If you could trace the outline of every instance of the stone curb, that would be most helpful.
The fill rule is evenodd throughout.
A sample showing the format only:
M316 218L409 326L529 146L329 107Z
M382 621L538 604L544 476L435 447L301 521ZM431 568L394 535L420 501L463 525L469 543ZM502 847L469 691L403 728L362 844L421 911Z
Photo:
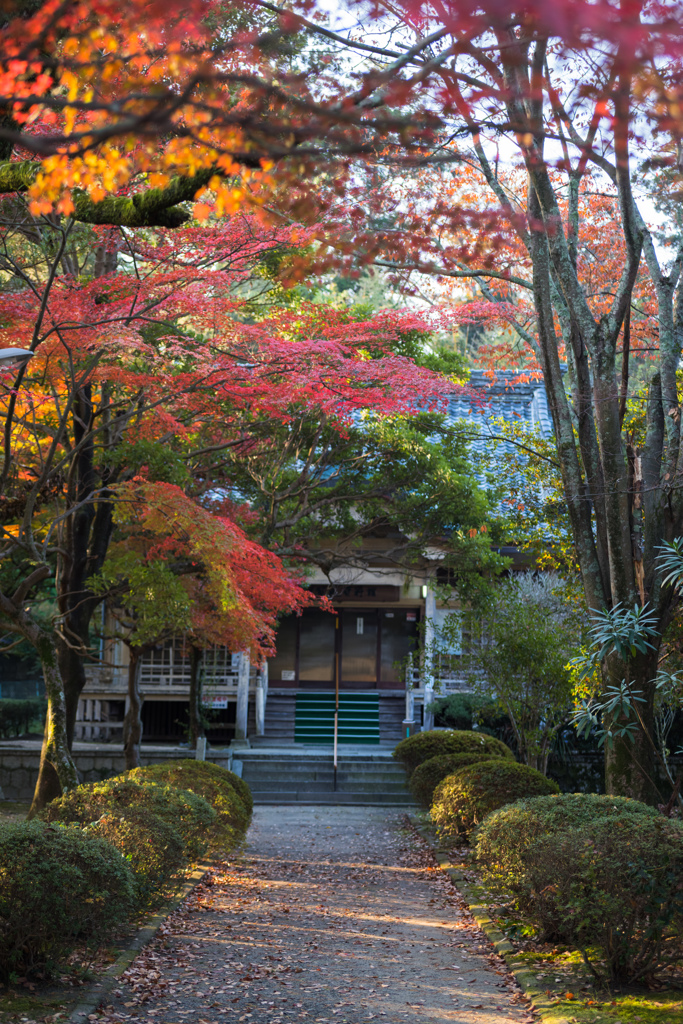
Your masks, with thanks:
M514 948L503 932L499 930L489 915L489 910L486 904L482 902L482 894L480 889L468 881L460 869L450 863L447 853L438 846L431 831L409 815L410 824L433 850L437 862L442 871L449 876L460 893L465 897L471 913L478 925L484 932L496 951L505 961L507 966L534 1008L548 1024L573 1024L567 1017L557 1015L554 1002L547 995L548 985L540 990L536 977L528 967L515 956ZM557 991L557 996L561 998L562 992Z
M159 928L171 914L203 879L209 871L217 862L198 863L178 892L164 905L163 909L149 917L136 933L126 947L93 985L88 987L82 999L64 1020L63 1024L84 1024L84 1020L99 1008L118 982L121 976L138 954L156 935Z

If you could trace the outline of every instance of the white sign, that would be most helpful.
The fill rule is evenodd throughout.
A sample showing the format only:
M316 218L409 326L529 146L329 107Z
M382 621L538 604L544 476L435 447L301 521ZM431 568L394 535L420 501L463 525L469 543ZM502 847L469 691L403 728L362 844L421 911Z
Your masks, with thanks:
M291 670L282 670L281 677L282 681L294 681L296 676L295 675L295 671Z
M356 624L356 635L364 635L364 617L358 616Z
M226 694L207 692L202 692L202 704L206 707L213 709L222 709L228 707L228 695Z

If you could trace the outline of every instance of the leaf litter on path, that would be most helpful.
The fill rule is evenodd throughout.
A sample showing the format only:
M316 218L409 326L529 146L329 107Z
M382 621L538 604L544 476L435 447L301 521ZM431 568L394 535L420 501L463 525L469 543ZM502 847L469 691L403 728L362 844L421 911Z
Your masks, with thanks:
M216 867L159 929L156 939L140 953L123 976L109 1003L93 1018L107 1024L219 1024L236 1021L245 1024L361 1024L372 1021L388 1024L491 1024L530 1024L534 1017L518 986L475 922L465 902L424 845L404 836L395 813L376 807L257 807L244 859Z

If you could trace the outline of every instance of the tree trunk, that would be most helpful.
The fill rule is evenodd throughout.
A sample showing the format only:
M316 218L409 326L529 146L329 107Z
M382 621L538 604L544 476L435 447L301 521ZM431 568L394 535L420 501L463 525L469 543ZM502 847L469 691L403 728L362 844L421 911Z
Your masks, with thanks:
M130 658L128 672L128 706L124 720L123 731L125 766L127 771L140 766L140 748L142 733L142 724L141 715L142 701L139 688L140 664L143 648L129 647Z
M42 636L36 645L41 660L48 704L39 771L29 816L32 817L48 803L66 791L77 786L79 782L77 771L71 755L67 738L67 722L63 683L59 668L56 643L53 638Z
M63 679L65 698L66 722L67 740L71 750L73 745L79 700L86 683L84 659L80 652L67 644L61 639L58 650L60 671Z
M655 735L654 712L655 687L653 681L657 671L658 649L647 656L639 656L633 664L628 666L616 659L603 667L603 685L619 685L623 679L627 680L633 696L645 699L633 701L636 712L635 729L630 737L615 737L612 743L605 741L605 784L607 794L626 796L653 805L666 801L660 791L657 767L658 762ZM617 729L625 723L616 718L606 724Z
M190 650L190 682L189 705L189 745L191 749L196 749L198 739L205 734L203 718L201 711L201 666L203 651L191 645Z

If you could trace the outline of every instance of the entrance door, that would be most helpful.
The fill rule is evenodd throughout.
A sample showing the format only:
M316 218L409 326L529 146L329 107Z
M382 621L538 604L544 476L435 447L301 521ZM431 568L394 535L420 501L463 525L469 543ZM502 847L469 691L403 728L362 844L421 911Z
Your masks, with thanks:
M341 640L340 650L341 658L341 688L346 689L373 689L377 688L379 661L379 646L378 615L377 611L365 609L358 610L340 609Z
M403 689L407 656L416 649L419 613L417 608L342 608L334 614L315 608L306 608L300 616L290 616L282 620L276 640L277 654L268 664L271 686L314 691L334 690L336 657L339 657L340 689L355 692L382 689Z

